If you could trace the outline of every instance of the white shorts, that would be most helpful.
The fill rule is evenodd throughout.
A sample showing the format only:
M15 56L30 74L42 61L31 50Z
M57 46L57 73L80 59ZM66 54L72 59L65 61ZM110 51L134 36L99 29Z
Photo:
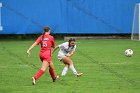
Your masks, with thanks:
M62 56L58 56L59 61L63 60L61 59L66 55Z

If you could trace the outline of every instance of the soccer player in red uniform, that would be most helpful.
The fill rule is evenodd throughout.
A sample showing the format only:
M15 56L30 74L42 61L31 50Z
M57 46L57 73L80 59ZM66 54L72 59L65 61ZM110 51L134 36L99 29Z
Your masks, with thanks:
M40 45L41 46L40 55L39 53L40 59L42 62L42 66L40 70L36 73L34 77L32 77L32 84L34 85L36 84L36 80L37 80L44 74L45 70L49 67L49 72L53 80L54 83L56 79L60 77L56 75L55 76L54 70L54 66L52 62L52 51L51 53L52 48L56 47L55 46L55 42L53 36L50 35L50 29L48 26L44 28L44 30L43 35L39 36L37 40L33 43L27 51L28 56L30 55L30 51L37 45Z

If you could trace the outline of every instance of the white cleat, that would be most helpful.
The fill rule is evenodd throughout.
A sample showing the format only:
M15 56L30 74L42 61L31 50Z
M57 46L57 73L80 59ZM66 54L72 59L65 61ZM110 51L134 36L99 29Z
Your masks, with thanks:
M75 76L79 77L83 75L83 73L79 73Z
M34 77L32 77L32 85L35 85L36 83L36 81Z

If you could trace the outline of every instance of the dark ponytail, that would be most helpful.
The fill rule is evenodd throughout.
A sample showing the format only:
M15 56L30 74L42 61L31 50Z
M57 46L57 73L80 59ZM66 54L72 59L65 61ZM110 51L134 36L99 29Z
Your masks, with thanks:
M42 43L44 39L45 32L49 32L50 28L51 27L46 26L45 28L44 26L44 31L42 35Z

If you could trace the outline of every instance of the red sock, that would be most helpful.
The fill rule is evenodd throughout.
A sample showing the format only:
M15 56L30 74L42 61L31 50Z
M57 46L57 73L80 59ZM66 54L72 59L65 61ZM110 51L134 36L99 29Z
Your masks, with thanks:
M49 72L53 80L56 78L54 71L55 70L51 68L50 67Z
M34 77L36 80L41 77L44 73L44 71L43 70L39 70Z

